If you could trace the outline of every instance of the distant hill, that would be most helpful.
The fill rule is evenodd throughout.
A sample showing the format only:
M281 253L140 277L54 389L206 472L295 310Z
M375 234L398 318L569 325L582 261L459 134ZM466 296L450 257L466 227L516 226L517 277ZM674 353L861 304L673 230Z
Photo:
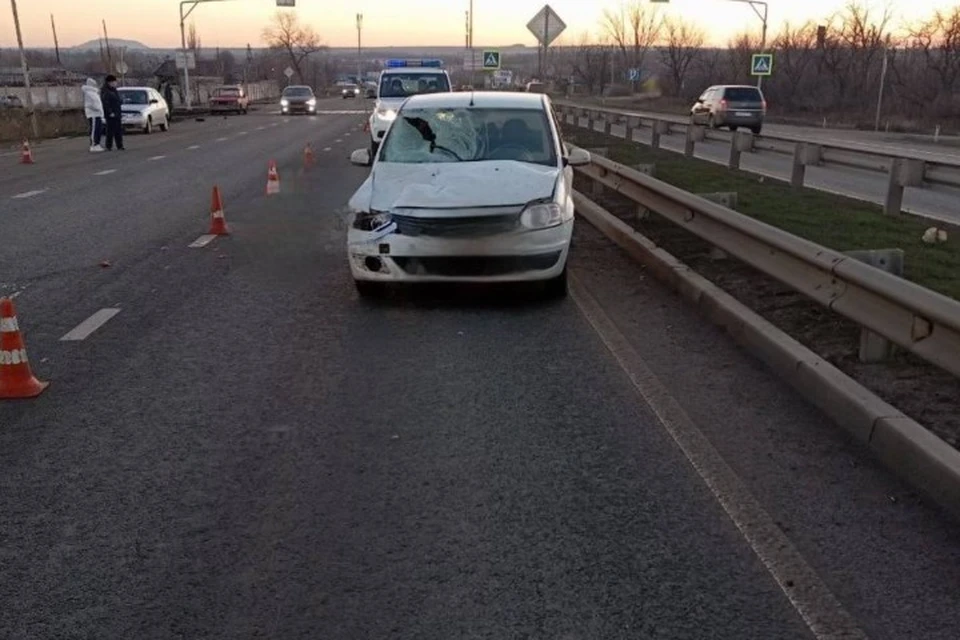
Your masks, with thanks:
M110 46L114 48L121 47L125 47L130 50L150 50L150 47L138 41L110 38ZM100 50L100 40L92 40L90 41L70 48L74 50Z

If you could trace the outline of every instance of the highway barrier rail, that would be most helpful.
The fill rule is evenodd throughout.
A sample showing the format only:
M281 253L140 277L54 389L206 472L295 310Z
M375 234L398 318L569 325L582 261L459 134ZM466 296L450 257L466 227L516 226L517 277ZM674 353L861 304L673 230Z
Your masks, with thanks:
M893 216L901 213L905 189L932 186L960 188L960 160L951 160L940 155L918 151L886 152L870 145L851 141L815 141L784 134L755 136L749 131L726 132L691 123L689 118L664 114L645 114L623 110L588 107L558 101L553 104L563 122L610 135L614 126L624 126L626 140L634 142L634 132L646 127L651 129L651 147L660 149L662 136L682 131L685 137L684 154L693 158L697 143L708 140L728 142L730 149L728 167L739 170L741 154L745 152L769 152L793 157L790 184L795 187L804 186L806 166L834 165L887 174L888 178L883 212Z
M776 279L818 303L840 314L933 364L960 378L960 302L869 265L855 258L819 245L656 179L639 171L595 154L590 164L577 168L577 173L603 185L690 232L733 257Z

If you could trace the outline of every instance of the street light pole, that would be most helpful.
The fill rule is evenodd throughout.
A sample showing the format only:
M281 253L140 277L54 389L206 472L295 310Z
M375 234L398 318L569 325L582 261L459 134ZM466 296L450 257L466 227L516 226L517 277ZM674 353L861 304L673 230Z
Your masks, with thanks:
M357 38L357 51L358 55L357 64L358 73L357 80L358 86L362 87L363 83L362 62L362 44L361 37L363 18L363 13L357 13L356 16Z
M39 137L38 125L32 97L32 92L29 73L29 69L24 48L16 0L11 0L12 9L16 35L18 44L22 71L26 95L26 105L30 116L32 133L34 138Z
M184 69L184 94L186 101L186 107L188 111L192 109L192 101L189 84L189 68L186 48L185 25L185 21L195 9L198 4L208 2L229 1L227 0L182 0L179 5L180 15L181 51L183 55ZM185 13L183 8L189 4L189 8Z
M762 35L761 40L760 53L765 53L768 27L768 7L767 2L759 0L729 0L731 1L749 4L751 8L762 21ZM763 76L757 76L757 88L761 89ZM762 7L762 10L757 7Z

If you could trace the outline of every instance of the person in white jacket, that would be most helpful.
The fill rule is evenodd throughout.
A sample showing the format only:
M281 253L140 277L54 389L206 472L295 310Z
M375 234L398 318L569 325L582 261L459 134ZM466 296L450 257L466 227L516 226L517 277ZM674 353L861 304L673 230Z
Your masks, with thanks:
M104 151L101 142L104 129L104 111L98 83L93 78L88 78L85 84L82 88L84 100L84 111L89 124L90 138L90 152L100 152Z

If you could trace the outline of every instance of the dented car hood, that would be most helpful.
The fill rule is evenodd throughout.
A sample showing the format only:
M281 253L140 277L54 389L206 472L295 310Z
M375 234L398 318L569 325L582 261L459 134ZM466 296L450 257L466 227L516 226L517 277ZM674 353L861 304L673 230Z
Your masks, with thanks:
M355 211L389 211L400 208L447 209L523 205L531 201L551 197L554 193L561 170L557 168L508 160L494 161L451 163L409 164L378 162L367 179L350 200L349 207Z

